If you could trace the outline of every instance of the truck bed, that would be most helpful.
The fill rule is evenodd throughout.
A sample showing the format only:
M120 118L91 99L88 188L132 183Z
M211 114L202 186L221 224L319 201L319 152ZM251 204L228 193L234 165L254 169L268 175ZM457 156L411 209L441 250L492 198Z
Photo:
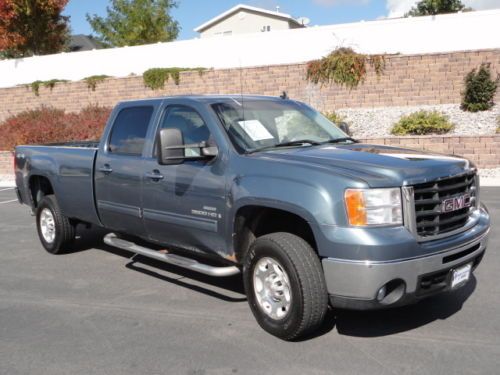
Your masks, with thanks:
M36 178L44 178L49 180L63 213L70 218L75 218L92 223L100 224L95 205L94 192L94 165L97 152L98 143L92 142L72 142L48 145L16 146L16 183L20 190L21 197L24 202L31 202L31 196L30 187L34 182Z

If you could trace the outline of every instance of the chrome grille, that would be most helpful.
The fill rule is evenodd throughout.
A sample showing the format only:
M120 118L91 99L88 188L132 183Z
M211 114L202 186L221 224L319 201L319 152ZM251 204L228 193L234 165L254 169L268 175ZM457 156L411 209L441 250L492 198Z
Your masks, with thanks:
M437 180L432 182L415 185L413 187L413 194L415 223L414 228L418 236L423 237L433 237L458 230L466 225L470 216L476 208L477 194L476 174L472 172L456 176ZM464 196L465 195L470 195L470 207L465 207L449 212L443 212L443 201L452 198Z

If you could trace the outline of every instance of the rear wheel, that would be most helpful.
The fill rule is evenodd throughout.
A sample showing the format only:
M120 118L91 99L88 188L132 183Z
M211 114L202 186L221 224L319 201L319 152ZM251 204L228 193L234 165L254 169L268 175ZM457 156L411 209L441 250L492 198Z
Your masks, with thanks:
M68 218L63 215L56 200L54 195L47 195L42 199L38 205L36 213L37 223L37 229L40 240L43 246L49 253L56 254L60 253L67 249L73 242L75 237L75 228Z
M320 326L324 319L328 305L328 295L321 265L317 255L308 243L301 238L289 233L274 233L257 238L252 245L245 259L243 267L245 288L250 307L256 319L261 327L268 332L285 340L294 340L314 331Z

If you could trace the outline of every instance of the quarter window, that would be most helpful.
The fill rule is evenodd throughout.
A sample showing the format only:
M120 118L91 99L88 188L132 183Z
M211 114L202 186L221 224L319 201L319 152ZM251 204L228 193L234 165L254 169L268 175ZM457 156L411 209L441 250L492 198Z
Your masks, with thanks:
M136 155L141 155L142 153L148 128L153 111L153 107L147 106L142 107L132 107L121 110L114 122L110 137L108 151L115 154Z

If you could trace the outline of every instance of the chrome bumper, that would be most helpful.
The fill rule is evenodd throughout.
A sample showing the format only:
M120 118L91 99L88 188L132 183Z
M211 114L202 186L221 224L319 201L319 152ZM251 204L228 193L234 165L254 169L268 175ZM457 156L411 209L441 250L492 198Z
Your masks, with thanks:
M331 302L334 306L358 309L382 308L394 305L402 305L434 293L426 293L420 289L422 277L440 271L445 272L464 264L473 262L474 268L479 263L487 246L489 229L473 240L428 256L403 260L374 262L370 261L357 261L329 258L324 258L322 262L328 290ZM385 304L377 302L377 294L380 288L392 281L402 282L404 289L400 298L389 304ZM440 292L450 289L444 286L433 292Z

